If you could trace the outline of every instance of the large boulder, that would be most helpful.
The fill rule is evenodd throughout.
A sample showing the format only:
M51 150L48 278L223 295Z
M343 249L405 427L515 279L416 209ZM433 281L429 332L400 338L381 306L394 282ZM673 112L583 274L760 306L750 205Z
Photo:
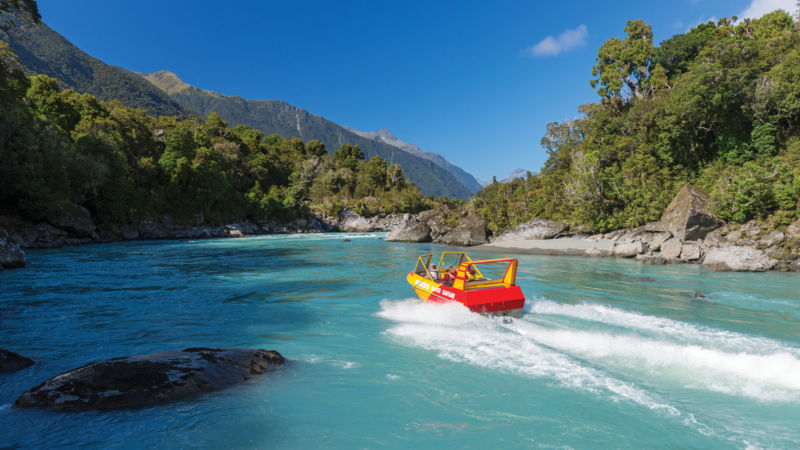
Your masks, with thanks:
M354 211L348 210L341 212L339 226L340 230L346 232L366 232L373 231L373 228L369 221Z
M444 207L438 207L440 208L423 211L419 213L418 218L420 221L426 223L430 228L431 232L431 236L434 241L440 241L443 236L452 230L452 228L448 223L448 217L455 213Z
M47 220L56 227L64 230L79 237L85 237L89 236L96 230L96 226L91 217L91 215L86 208L69 203L65 203L58 206L54 215Z
M703 239L708 233L722 226L723 222L711 214L709 210L709 196L701 190L691 186L685 185L679 191L662 215L661 222L665 229L669 231L677 238L683 241Z
M559 222L553 222L536 218L530 221L515 227L506 231L496 238L493 242L502 242L520 240L531 240L550 239L558 236L570 229L567 224Z
M709 269L719 271L741 271L760 272L770 270L775 266L776 261L770 258L762 251L750 247L730 246L731 247L713 248L709 250L703 262L703 266Z
M25 254L18 243L12 241L5 229L0 228L0 269L5 268L15 268L24 267L26 264Z
M682 251L683 245L680 239L675 238L671 238L661 244L660 249L661 256L668 260L675 260L680 256Z
M95 362L58 375L27 391L18 398L15 405L19 407L44 406L56 411L69 412L93 409L104 410L149 406L198 394L222 389L283 364L284 358L275 351L256 349L189 348L184 350L117 358Z
M9 372L19 370L34 364L34 361L11 351L0 349L0 372Z
M639 254L643 253L644 249L641 241L632 242L626 241L616 241L612 246L609 252L610 256L627 258L630 257L634 257Z
M431 242L431 228L425 223L415 219L410 219L403 225L395 228L386 236L385 241L404 242Z
M475 216L469 215L462 218L458 226L454 230L453 228L435 241L455 246L471 246L484 244L488 243L487 234L486 221Z
M682 247L680 255L680 259L684 261L698 261L701 257L702 254L700 245L696 243L685 243Z

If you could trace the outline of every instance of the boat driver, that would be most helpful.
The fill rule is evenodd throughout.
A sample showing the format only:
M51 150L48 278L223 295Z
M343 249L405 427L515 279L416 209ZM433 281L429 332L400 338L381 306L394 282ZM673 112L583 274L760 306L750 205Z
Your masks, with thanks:
M441 278L435 264L431 264L430 266L429 273L430 276L433 281L439 282Z

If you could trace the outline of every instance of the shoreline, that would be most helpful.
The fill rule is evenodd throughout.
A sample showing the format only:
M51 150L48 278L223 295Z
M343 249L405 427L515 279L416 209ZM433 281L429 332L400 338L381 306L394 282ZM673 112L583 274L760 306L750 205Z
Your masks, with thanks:
M517 240L497 242L475 246L470 248L479 251L495 253L511 252L517 254L543 255L550 256L585 256L586 252L596 247L604 254L601 256L607 256L615 241L608 239L599 239L595 241L583 238L575 237L560 237L562 238Z

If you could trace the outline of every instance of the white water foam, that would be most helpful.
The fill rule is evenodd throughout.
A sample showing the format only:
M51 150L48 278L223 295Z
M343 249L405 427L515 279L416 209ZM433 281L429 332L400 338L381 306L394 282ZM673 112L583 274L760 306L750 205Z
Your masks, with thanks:
M702 430L706 428L696 423L691 415L685 414L631 383L609 376L598 370L585 366L569 356L539 344L534 340L504 327L501 322L471 312L461 304L455 303L438 304L425 303L413 299L398 301L383 301L378 315L396 323L385 333L404 344L437 351L441 358L507 372L548 379L567 387L608 395L615 401L626 400L675 417L680 417L685 423Z
M516 331L537 342L576 356L619 369L637 371L648 377L655 377L680 383L686 387L708 390L770 402L800 402L800 350L773 340L679 322L668 319L642 315L600 305L581 304L577 305L558 304L550 301L535 301L530 307L530 311L539 314L556 314L627 328L626 334L568 329L555 329L538 325L528 320L515 321L512 327ZM646 332L645 337L635 332Z
M526 302L526 312L539 315L555 315L569 317L642 331L661 338L665 338L678 342L708 346L733 352L768 353L789 353L800 358L800 349L790 347L770 339L748 336L744 334L695 325L664 318L644 315L598 304L566 304L540 299Z

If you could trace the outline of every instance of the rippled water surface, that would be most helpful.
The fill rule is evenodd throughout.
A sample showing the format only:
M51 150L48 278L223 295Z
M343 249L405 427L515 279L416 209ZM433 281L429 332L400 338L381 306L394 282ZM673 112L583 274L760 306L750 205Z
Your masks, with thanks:
M800 435L800 274L716 274L696 266L647 266L626 260L520 256L519 282L528 299L523 317L509 323L471 313L457 304L427 304L413 298L405 279L418 254L443 249L434 245L385 243L375 233L273 236L219 240L117 243L28 252L29 268L0 272L0 346L30 357L39 363L16 373L0 375L0 447L110 447L341 448L647 447L798 448ZM228 346L276 349L291 361L287 368L223 391L158 407L115 412L61 414L39 409L21 410L10 406L19 394L54 375L98 359L184 348L192 346Z

